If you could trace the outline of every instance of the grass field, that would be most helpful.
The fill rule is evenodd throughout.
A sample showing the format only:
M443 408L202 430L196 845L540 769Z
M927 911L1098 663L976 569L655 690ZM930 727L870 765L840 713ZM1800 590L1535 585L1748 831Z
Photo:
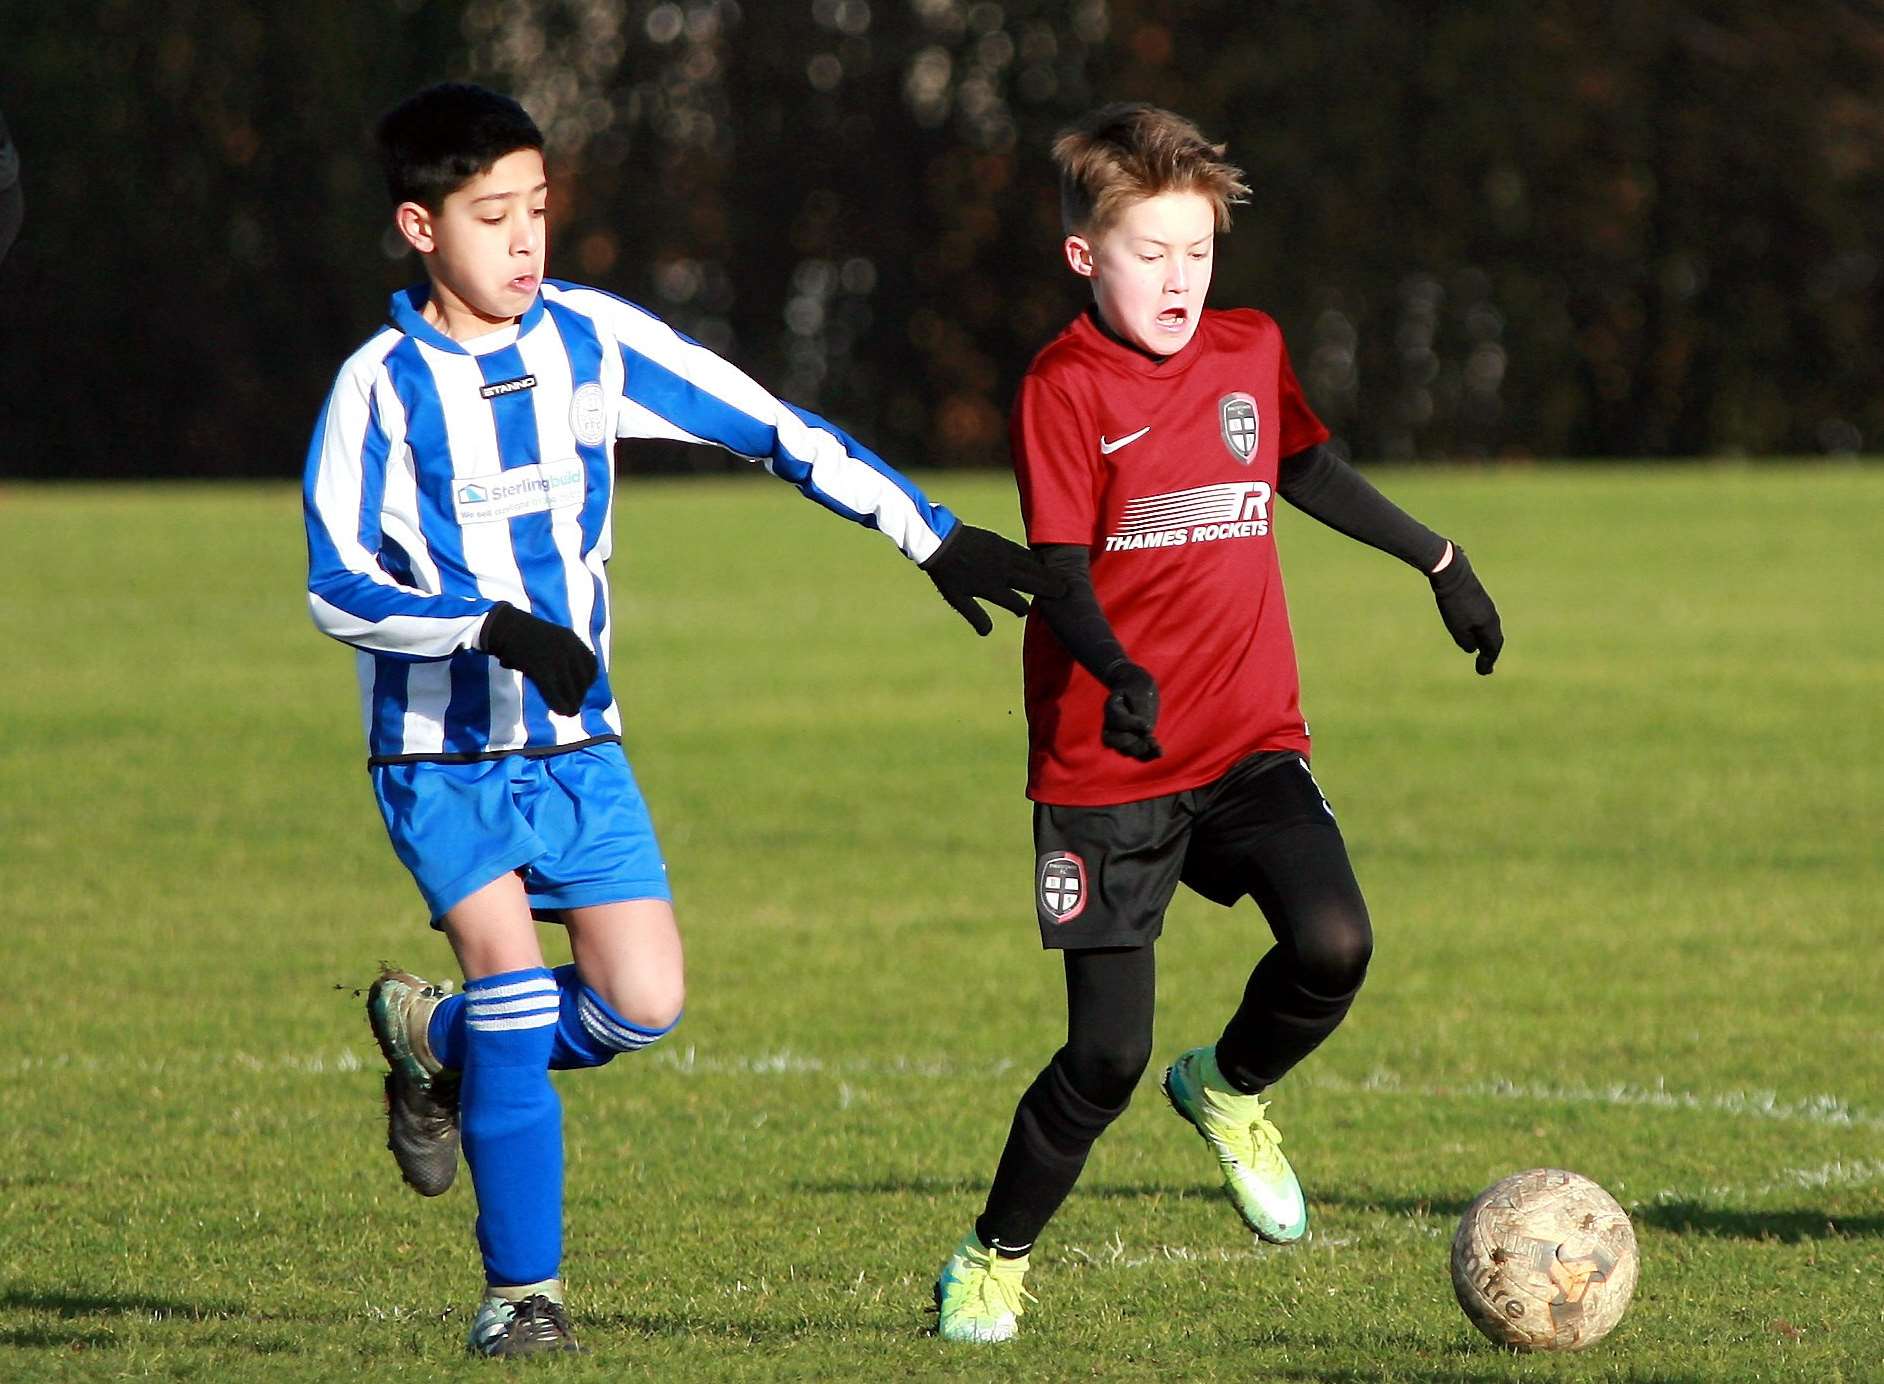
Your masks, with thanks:
M1311 1198L1311 1238L1285 1251L1253 1246L1215 1190L1209 1156L1146 1082L1038 1251L1022 1338L994 1355L946 1347L925 1332L932 1275L979 1207L1016 1096L1059 1040L1060 975L1034 936L1014 621L977 642L891 550L763 480L624 485L618 504L616 659L634 759L662 829L689 947L689 1015L664 1050L561 1082L569 1139L567 1276L590 1357L547 1364L542 1377L597 1379L1874 1380L1884 1377L1884 890L1878 529L1884 469L1779 466L1389 471L1388 492L1467 544L1500 604L1511 643L1495 677L1480 680L1445 638L1422 583L1394 563L1285 514L1284 545L1320 778L1342 819L1379 933L1373 974L1346 1027L1276 1092L1276 1116ZM404 1192L383 1149L378 1072L358 993L380 958L443 974L449 959L385 843L362 772L351 659L306 620L297 496L288 488L1 488L0 902L0 1379L417 1380L474 1376L461 1342L478 1283L467 1184L430 1203ZM1477 1338L1452 1302L1445 1255L1458 1210L1495 1177L1539 1163L1571 1166L1601 1181L1633 1212L1643 1257L1637 1300L1614 1336L1583 1357L1510 1357ZM1258 917L1183 899L1161 944L1159 1062L1213 1036L1265 937ZM1015 526L1004 480L938 476L934 492L977 520Z

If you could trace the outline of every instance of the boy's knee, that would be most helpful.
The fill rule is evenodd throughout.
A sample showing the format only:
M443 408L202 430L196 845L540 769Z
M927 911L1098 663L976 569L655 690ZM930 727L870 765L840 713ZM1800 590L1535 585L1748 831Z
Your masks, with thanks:
M1092 1105L1116 1113L1122 1111L1129 1102L1150 1061L1152 1046L1150 1034L1140 1035L1110 1035L1102 1042L1063 1049L1055 1062L1071 1088Z
M1348 995L1358 990L1364 981L1373 951L1373 940L1370 923L1365 913L1338 915L1327 920L1298 951L1298 964L1307 987L1322 995Z
M582 978L584 988L602 1000L612 1014L638 1028L662 1032L669 1030L677 1023L684 1009L685 989L683 977L678 971L670 976L654 976L643 972Z
M1082 1154L1126 1108L1135 1082L1106 1088L1094 1086L1090 1071L1075 1079L1064 1048L1045 1067L1021 1099L1017 1118L1026 1138L1059 1155Z
M684 989L677 985L670 989L651 995L638 994L618 1009L623 1018L637 1027L663 1035L676 1026L684 1011Z
M580 989L576 1002L577 1018L590 1039L606 1051L617 1053L636 1052L652 1045L675 1029L682 1016L682 996L677 987L670 995L638 996L634 1002L618 1008L596 990L585 984Z

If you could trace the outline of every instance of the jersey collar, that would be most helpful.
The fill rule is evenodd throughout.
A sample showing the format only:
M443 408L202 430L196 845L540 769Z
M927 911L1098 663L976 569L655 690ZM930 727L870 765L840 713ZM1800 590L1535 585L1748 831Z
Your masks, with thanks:
M1191 339L1182 350L1168 356L1155 356L1120 337L1103 321L1095 305L1089 304L1078 320L1078 327L1103 357L1130 372L1156 378L1165 378L1184 373L1202 355L1201 340L1209 323L1209 312L1205 310Z
M544 312L544 300L540 291L522 317L512 326L498 328L463 343L451 338L425 319L422 310L429 297L429 283L419 283L395 292L390 299L389 316L392 325L407 335L439 350L459 354L477 356L507 347L532 329L541 319Z

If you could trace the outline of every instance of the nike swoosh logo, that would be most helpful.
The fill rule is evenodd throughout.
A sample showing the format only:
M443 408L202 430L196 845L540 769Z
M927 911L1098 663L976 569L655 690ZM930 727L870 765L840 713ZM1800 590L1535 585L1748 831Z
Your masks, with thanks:
M1111 454L1144 436L1151 429L1149 424L1116 440L1107 440L1102 433L1099 444L1101 454Z

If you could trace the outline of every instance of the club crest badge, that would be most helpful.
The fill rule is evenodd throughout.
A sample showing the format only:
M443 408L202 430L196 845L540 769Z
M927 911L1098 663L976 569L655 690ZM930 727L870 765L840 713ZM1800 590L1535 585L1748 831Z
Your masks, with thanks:
M580 443L591 446L598 445L604 440L606 432L606 415L603 390L599 383L591 381L574 390L569 413L571 429Z
M1234 392L1220 399L1220 421L1223 440L1231 452L1240 463L1248 465L1257 451L1260 430L1259 417L1254 399L1248 393Z
M1040 857L1037 878L1037 903L1044 916L1056 924L1068 923L1081 914L1086 906L1088 892L1085 865L1079 856L1066 852L1047 852Z

